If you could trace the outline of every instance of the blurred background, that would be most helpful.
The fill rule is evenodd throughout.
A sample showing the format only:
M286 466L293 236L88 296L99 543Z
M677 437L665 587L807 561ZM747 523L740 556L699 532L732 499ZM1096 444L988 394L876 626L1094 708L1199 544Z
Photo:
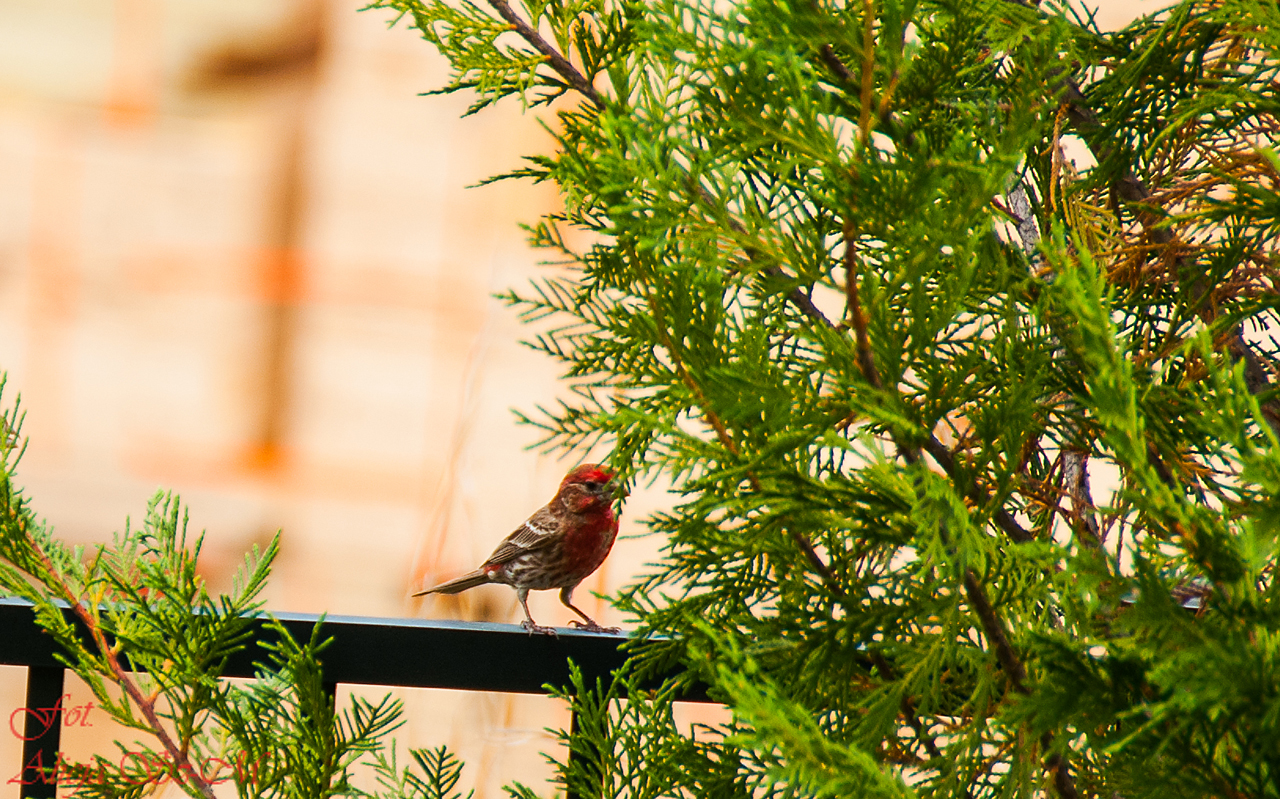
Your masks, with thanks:
M512 311L490 296L546 270L518 227L557 206L553 188L510 182L467 188L552 145L546 133L512 101L462 120L469 97L417 97L445 82L448 68L427 43L385 11L358 12L360 0L0 0L0 368L7 372L6 404L21 396L30 443L18 476L37 510L68 542L101 542L142 514L156 489L176 491L190 508L192 534L208 531L201 567L212 588L226 591L245 551L282 531L282 550L265 598L270 610L507 621L522 617L510 588L481 588L453 598L410 599L412 591L469 570L551 493L570 464L528 451L537 431L516 425L512 407L528 410L561 394L555 364L518 344L523 332ZM410 721L396 736L412 747L447 743L468 763L463 782L484 799L515 778L540 789L550 772L539 752L555 749L544 727L568 724L565 709L543 698L402 690ZM606 625L625 621L589 592L608 592L630 581L657 552L657 541L622 539L609 562L578 591L579 606ZM6 717L22 704L23 669L0 667L0 708ZM630 499L621 532L639 534L638 520L669 500L652 489ZM1102 28L1115 28L1157 5L1113 0L1098 10ZM17 770L21 741L0 733L0 799L18 795L3 769ZM104 726L66 733L69 756L100 750L111 731ZM539 623L563 625L572 615L547 591L530 597ZM77 686L70 705L89 697Z

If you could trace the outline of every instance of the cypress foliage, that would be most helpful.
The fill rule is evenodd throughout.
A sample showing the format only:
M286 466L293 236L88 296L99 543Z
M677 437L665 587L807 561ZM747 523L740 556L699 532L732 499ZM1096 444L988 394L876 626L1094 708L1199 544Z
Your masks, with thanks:
M388 734L402 724L402 704L388 695L374 702L355 696L341 708L322 680L321 654L326 644L318 624L310 641L299 642L276 620L266 622L277 640L263 643L254 681L222 680L231 654L247 646L253 620L261 615L260 597L278 550L278 538L246 555L230 593L212 597L196 567L204 536L188 541L186 515L177 498L161 491L150 503L141 526L127 527L108 544L70 548L39 520L12 479L26 443L20 436L21 414L17 406L0 412L0 596L22 598L33 604L36 621L59 645L59 660L87 684L99 709L140 738L115 742L118 752L96 753L87 761L27 762L10 782L36 786L52 797L53 786L79 798L134 799L174 789L198 799L232 795L268 799L320 799L339 795L367 799L463 799L456 789L462 765L445 748L409 750L411 762L401 767ZM364 786L352 778L362 765L365 772ZM50 714L46 723L59 723L59 715Z
M615 465L634 480L671 479L682 499L646 523L665 542L662 560L616 599L642 627L632 671L609 686L576 686L583 736L560 776L579 796L1280 797L1280 620L1275 573L1279 485L1276 315L1280 14L1269 0L1187 0L1114 32L1101 32L1081 6L996 0L742 1L691 0L376 0L416 26L454 65L446 92L471 91L474 113L509 95L545 117L557 144L509 176L556 183L565 207L530 226L532 241L566 266L507 299L542 330L530 344L563 362L574 400L528 414L548 450L611 443ZM689 665L734 712L730 724L680 733L670 720L676 689L616 703L632 674L674 659Z

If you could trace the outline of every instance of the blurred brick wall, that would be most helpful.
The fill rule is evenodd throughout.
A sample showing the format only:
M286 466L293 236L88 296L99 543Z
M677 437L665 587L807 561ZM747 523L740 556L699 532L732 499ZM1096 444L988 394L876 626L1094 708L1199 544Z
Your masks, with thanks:
M516 224L552 207L552 193L515 184L463 191L542 143L540 130L514 107L459 121L467 98L417 98L444 80L444 68L427 45L403 27L387 32L385 14L357 14L353 3L131 0L13 3L1 35L22 41L76 36L84 40L9 64L0 107L0 358L25 406L31 444L20 474L42 512L71 541L100 541L159 486L180 491L210 534L208 577L224 581L231 557L283 527L284 552L269 599L279 609L375 614L404 613L406 591L437 564L412 562L428 529L465 541L457 558L486 555L494 537L552 489L563 467L521 451L533 433L515 428L509 409L555 395L554 366L518 346L519 325L490 293L526 281L537 263ZM503 483L498 497L474 476L496 467ZM467 531L483 537L471 552Z
M18 480L63 539L87 543L106 540L161 487L179 492L190 507L193 531L207 530L203 570L214 588L227 588L244 551L282 529L282 552L266 597L270 609L348 614L518 619L513 591L499 587L424 603L407 598L413 587L469 569L553 491L567 465L523 451L535 434L516 426L510 408L552 400L557 391L555 365L519 345L519 323L490 293L524 283L540 267L516 225L552 208L554 192L513 183L465 190L549 141L516 104L460 121L469 98L418 98L445 80L446 65L408 28L386 29L387 13L357 13L358 3L284 0L1 0L0 5L0 367L8 372L7 400L21 394L30 444ZM411 745L451 744L468 762L467 781L491 797L511 778L536 784L549 773L539 753L552 745L542 727L565 721L555 703L532 698L403 691L411 721L398 737ZM588 588L615 588L633 572L639 544L629 543ZM531 602L540 622L563 624L569 616L548 593ZM19 702L21 670L3 669L5 715ZM68 746L87 754L110 730L75 731ZM0 763L17 764L17 741L0 735ZM583 606L605 621L621 622L582 590Z
M80 544L108 540L160 487L178 492L190 507L193 532L207 530L203 570L214 589L226 589L244 551L282 529L282 552L265 599L270 610L516 620L514 593L499 586L423 603L407 598L414 588L471 567L553 490L567 465L526 452L535 433L516 427L511 412L557 396L555 365L519 345L520 325L490 293L525 283L540 267L516 225L554 207L550 189L511 183L469 190L464 187L517 165L520 155L550 146L544 132L513 103L461 120L469 97L416 97L444 82L447 67L405 26L388 31L386 12L358 13L359 0L0 0L0 368L8 371L7 402L21 393L30 443L18 479L61 537ZM469 763L465 782L490 798L511 778L537 785L550 773L538 752L553 747L542 727L567 723L561 707L538 698L401 691L410 713L400 741L416 746L448 743ZM653 541L626 541L586 589L605 592L626 582L655 551ZM0 708L7 715L20 700L22 670L0 667ZM547 592L530 599L539 622L564 624L570 614ZM663 498L650 491L630 501L623 534ZM102 747L109 728L71 734L73 753ZM607 624L623 621L582 590L582 606ZM18 761L18 742L0 734L0 771ZM1102 9L1104 26L1129 18L1129 3ZM17 787L0 783L0 797L17 796Z

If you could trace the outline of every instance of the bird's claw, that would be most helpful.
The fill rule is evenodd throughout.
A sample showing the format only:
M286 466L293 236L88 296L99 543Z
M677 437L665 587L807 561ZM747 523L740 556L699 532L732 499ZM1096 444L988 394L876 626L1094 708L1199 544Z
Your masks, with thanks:
M551 635L558 638L558 633L554 627L548 627L539 625L530 620L525 620L521 625L530 635L537 634Z
M572 619L569 624L574 627L583 631L587 632L607 634L616 634L621 633L621 628L615 627L604 627L593 621L589 622L580 622Z

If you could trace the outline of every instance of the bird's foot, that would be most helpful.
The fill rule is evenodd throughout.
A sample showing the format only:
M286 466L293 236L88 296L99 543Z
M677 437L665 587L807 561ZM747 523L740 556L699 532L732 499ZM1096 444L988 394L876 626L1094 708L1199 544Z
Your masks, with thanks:
M621 632L621 628L615 627L604 627L593 621L581 622L572 619L569 624L574 627L583 631L587 632L607 634L617 634Z
M538 625L529 618L520 625L532 635L536 633L538 634L551 635L558 638L558 633L554 627L550 627Z

